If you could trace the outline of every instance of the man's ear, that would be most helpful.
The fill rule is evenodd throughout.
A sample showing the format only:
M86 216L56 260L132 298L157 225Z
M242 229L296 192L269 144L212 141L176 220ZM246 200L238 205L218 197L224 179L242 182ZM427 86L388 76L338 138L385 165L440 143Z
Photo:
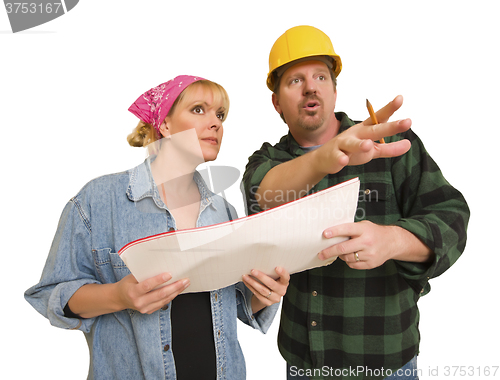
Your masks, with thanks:
M279 101L279 97L274 92L272 95L272 102L275 109L281 116L282 112Z
M279 102L279 96L275 93L273 93L272 96L272 101L275 109L279 114L282 120L287 124L287 123L283 114L282 109Z

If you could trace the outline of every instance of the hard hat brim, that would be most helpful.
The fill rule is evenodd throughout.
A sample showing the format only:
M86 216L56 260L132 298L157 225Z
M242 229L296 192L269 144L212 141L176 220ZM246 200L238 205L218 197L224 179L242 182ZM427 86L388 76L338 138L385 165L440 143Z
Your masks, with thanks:
M336 78L339 75L342 69L342 63L340 57L337 55L324 55L320 56L316 55L311 55L287 62L271 71L268 74L266 83L268 88L272 91L274 91L274 87L275 77L277 76L279 77L289 68L300 62L310 60L318 60L326 63L324 59L317 59L320 57L331 57L335 63L334 67L330 67L333 71Z

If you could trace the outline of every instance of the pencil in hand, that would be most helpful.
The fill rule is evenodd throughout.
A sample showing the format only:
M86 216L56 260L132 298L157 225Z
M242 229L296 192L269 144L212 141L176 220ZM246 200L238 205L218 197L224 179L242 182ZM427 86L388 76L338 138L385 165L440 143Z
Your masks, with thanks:
M366 100L366 104L370 117L371 120L373 124L378 124L378 119L377 121L376 115L371 104L367 98ZM385 143L384 138L381 138L380 141L383 145Z

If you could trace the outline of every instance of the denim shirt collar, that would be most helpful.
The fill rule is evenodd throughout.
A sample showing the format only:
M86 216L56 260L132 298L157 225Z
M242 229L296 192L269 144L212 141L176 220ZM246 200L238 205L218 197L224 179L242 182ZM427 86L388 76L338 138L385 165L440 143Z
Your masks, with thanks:
M159 208L167 209L167 208L160 196L151 171L151 162L153 162L155 157L148 157L144 162L130 171L130 178L128 187L126 193L128 198L132 201L137 202L147 197L151 197ZM200 211L204 210L209 204L214 210L218 211L213 201L213 197L214 193L209 189L201 174L195 170L193 178L199 189L201 201L200 207Z

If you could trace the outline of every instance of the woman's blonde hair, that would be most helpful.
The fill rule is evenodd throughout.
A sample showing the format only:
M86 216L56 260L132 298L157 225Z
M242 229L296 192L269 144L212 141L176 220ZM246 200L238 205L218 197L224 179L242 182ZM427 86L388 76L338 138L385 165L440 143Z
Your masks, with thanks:
M127 137L128 144L134 147L144 147L158 140L158 135L156 129L150 124L146 123L140 120L138 124L135 128L132 133L130 133Z
M186 87L176 99L168 113L167 116L172 115L175 111L177 105L184 100L188 101L196 89L201 88L212 93L214 104L220 104L224 114L222 121L226 120L229 109L229 98L225 89L217 83L207 80L199 80ZM161 137L155 128L150 124L140 121L133 131L127 137L128 144L135 147L144 147L160 139Z

